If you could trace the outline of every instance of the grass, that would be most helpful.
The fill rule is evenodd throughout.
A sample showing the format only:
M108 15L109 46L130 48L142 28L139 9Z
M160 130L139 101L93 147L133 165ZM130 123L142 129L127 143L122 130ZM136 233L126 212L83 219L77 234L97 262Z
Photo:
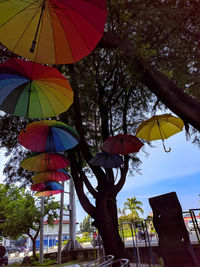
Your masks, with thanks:
M49 261L43 264L40 264L39 261L37 265L30 265L32 266L36 266L41 267L46 266L50 267L48 266L55 267L59 267L75 264L84 265L84 262L81 262L77 260L78 261L72 261L60 264L56 264L50 265L50 262ZM8 264L7 267L17 267L21 266L22 261L18 262L12 264ZM29 265L28 265L29 267L31 266ZM49 265L46 265L47 264Z

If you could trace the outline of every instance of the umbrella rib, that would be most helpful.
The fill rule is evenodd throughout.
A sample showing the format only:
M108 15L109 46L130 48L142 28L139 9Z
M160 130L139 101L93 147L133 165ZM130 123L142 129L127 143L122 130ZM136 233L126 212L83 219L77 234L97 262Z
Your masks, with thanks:
M81 38L81 39L87 48L89 52L90 50L90 49L87 44L82 35L78 30L78 28L77 28L69 17L67 17L68 21L69 20L76 30L76 31ZM93 26L95 30L99 32L101 34L89 20L86 20L88 19L81 14L72 8L70 6L70 8L80 15L82 17L84 17L84 18L89 24ZM62 23L60 21L60 24L62 27L65 33L65 31ZM73 53L71 49L71 46L69 46L71 51L72 56L73 54ZM63 17L66 18L66 14L65 16L63 13ZM56 11L55 9L55 12L57 15ZM74 56L73 57L74 59Z
M32 83L30 80L29 85L29 89L28 94L29 92L28 99L28 103L26 113L26 117L28 117L30 104L30 100L31 88L31 83Z
M58 14L57 14L55 9L54 9L49 3L48 8L54 10L56 15L57 16L48 16L51 17L49 18L54 17L61 26L63 30L64 33L65 31L63 25L61 24L59 19L58 18ZM74 61L74 58L71 47L69 44L68 40L67 39L65 34L66 43L67 41L68 45L68 46L73 59ZM53 30L53 34L52 32L53 36L54 48L56 48L55 41L55 37L54 39L55 35ZM53 28L52 20L51 18L50 21L51 25ZM64 19L66 16L67 15L63 15Z
M31 23L32 21L35 17L40 8L40 6L39 6L35 13L32 17L31 19L25 28L18 40L12 50L13 51L14 51L20 41L27 29ZM23 12L31 6L27 6L29 7L26 7L19 12L13 16L0 26L1 27L5 25L6 24L15 17L19 15L19 13Z
M92 22L88 20L88 18L81 13L77 11L77 10L70 6L67 7L62 9L61 11L64 10L70 9L74 11L76 13L80 15L80 17L83 17L89 24L93 26L95 30L99 32L101 34L103 33L101 32L100 32ZM101 10L106 11L106 9L100 7L94 3L91 4L90 2L86 2L91 6L95 6L99 8ZM63 16L61 17L66 18L66 14L64 13L61 15L59 16ZM57 1L61 3L63 2L61 1ZM67 18L71 21L68 16ZM54 9L54 7L50 7L53 9ZM74 25L73 22L72 24Z
M163 128L159 122L159 129L162 140L167 139L167 137L165 133ZM163 133L165 137L162 136L161 130L162 128Z
M66 108L64 104L60 102L59 98L55 95L54 91L58 90L57 89L55 84L54 86L54 83L47 82L43 81L41 81L37 83L38 85L43 84L41 85L46 85L47 87L48 88L41 89L43 93L44 93L47 98L48 98L45 93L46 90L48 90L48 92L52 94L60 103L64 108ZM49 84L51 84L51 88L55 90L53 91L49 90L48 87L50 87ZM64 88L67 92L68 88L62 86L60 87ZM65 94L59 91L61 95L62 94L64 97L65 95Z
M155 123L155 121L153 121L153 123L149 131L148 140L149 142L150 140L150 135Z

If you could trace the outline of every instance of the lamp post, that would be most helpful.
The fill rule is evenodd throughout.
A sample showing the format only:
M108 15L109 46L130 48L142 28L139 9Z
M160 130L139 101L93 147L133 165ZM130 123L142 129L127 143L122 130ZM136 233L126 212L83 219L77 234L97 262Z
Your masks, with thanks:
M44 226L44 197L41 197L41 210L40 225L40 254L39 259L40 263L43 263L43 242Z

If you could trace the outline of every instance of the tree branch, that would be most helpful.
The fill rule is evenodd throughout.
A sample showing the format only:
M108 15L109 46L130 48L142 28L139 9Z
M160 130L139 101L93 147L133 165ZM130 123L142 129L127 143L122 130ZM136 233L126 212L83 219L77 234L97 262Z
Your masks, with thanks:
M181 89L176 86L176 84L154 68L144 61L138 53L134 48L133 44L128 40L122 39L118 37L118 36L111 32L105 32L102 39L99 43L99 46L105 48L114 48L119 49L122 53L124 59L128 64L131 68L133 66L137 74L137 79L144 85L162 101L169 109L186 122L189 122L192 126L198 130L200 130L200 103L198 102L187 94Z

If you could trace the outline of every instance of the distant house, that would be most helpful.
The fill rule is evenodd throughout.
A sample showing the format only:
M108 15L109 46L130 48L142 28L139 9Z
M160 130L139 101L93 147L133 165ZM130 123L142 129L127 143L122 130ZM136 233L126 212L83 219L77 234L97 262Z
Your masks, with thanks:
M52 227L47 224L47 221L44 221L44 236L43 238L44 242L44 246L48 247L52 247L55 246L58 241L59 225L59 220L55 220L54 222L54 226ZM62 235L62 240L64 241L69 239L69 234L70 230L69 228L70 224L69 220L63 220ZM38 236L36 240L36 248L39 248L40 242L40 236ZM32 246L31 240L28 240L28 247ZM76 226L78 223L79 222L76 222ZM76 229L75 231L77 231Z

